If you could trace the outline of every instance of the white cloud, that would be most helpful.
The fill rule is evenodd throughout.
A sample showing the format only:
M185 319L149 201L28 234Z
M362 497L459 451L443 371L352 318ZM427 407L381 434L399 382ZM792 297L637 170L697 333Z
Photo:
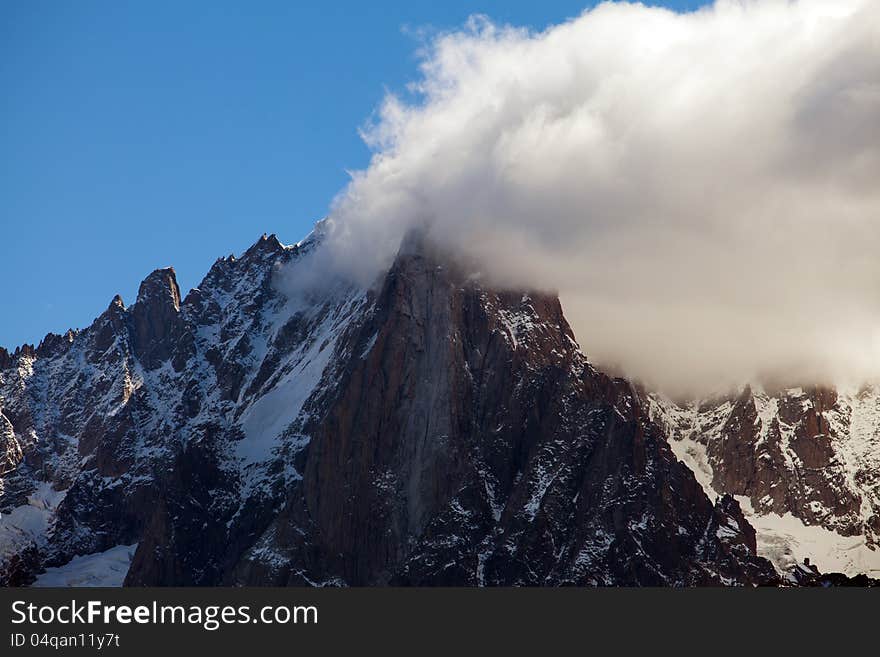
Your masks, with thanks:
M703 388L766 374L787 378L872 377L880 374L880 7L877 0L719 0L714 6L688 14L624 3L605 3L575 19L537 34L473 18L463 30L439 36L425 48L413 103L389 95L364 135L375 156L336 200L332 214L336 261L368 277L389 263L405 230L415 222L429 222L435 238L484 262L490 273L507 284L557 289L583 348L594 360L671 389Z

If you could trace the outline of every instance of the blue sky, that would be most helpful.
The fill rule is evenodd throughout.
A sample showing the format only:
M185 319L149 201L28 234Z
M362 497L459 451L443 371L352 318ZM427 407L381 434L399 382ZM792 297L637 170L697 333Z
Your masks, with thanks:
M576 15L592 3L565 1L431 1L306 3L302 2L34 2L0 3L0 245L1 346L39 341L47 332L87 326L117 292L130 304L143 277L157 267L174 265L183 291L196 285L217 257L242 251L266 231L289 243L302 237L347 181L346 169L364 168L370 155L356 133L388 89L399 90L416 76L416 41L407 28L455 28L476 12L497 21L540 28ZM694 9L704 1L658 2L679 9Z

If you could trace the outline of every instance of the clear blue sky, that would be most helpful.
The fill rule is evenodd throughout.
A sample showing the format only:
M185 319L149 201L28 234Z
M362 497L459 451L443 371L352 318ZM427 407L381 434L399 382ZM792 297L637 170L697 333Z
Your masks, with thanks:
M264 232L275 232L284 243L301 239L347 181L346 169L364 168L370 156L356 132L380 101L385 89L400 90L416 76L415 42L405 27L453 28L480 12L497 21L540 28L579 14L591 1L549 0L403 0L391 2L213 2L12 0L0 4L0 324L0 346L39 341L46 333L87 326L117 292L132 304L141 278L157 267L174 265L183 291L197 284L217 257L243 251ZM706 2L682 0L654 3L690 10Z

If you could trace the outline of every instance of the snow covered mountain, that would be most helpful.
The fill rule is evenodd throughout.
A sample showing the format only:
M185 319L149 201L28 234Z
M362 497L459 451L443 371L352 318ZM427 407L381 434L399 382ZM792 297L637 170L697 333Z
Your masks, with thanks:
M807 557L822 570L880 577L880 387L867 384L859 389L816 387L770 391L751 385L732 395L678 405L656 393L648 396L649 415L666 430L675 454L693 470L710 498L726 493L736 496L757 531L759 553L770 559L783 572Z
M218 260L200 285L182 299L172 269L156 270L145 279L131 307L117 297L90 327L0 354L0 582L6 585L111 584L148 585L506 585L743 585L779 583L779 575L760 550L788 569L745 518L736 494L757 521L773 512L860 543L866 558L846 566L852 574L871 563L877 529L877 433L868 416L877 396L767 396L682 407L597 371L582 354L554 295L493 289L416 233L407 238L388 272L367 288L334 280L285 295L277 280L309 278L310 253L323 247L320 225L309 238L291 247L265 235L242 255ZM728 474L725 467L752 468L757 474Z

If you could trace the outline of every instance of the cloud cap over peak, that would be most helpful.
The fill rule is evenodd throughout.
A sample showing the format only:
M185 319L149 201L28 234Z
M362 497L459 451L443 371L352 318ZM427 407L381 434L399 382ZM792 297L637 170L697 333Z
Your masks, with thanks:
M375 152L368 169L357 172L334 203L330 241L337 263L357 276L369 277L387 265L405 231L417 221L430 224L433 237L477 260L507 285L556 288L585 351L599 364L613 364L628 374L677 392L731 384L760 376L838 380L880 377L880 72L880 3L875 0L719 0L715 5L687 14L630 3L605 3L568 22L537 33L473 18L462 30L439 35L425 46L413 101L389 94L363 136Z

